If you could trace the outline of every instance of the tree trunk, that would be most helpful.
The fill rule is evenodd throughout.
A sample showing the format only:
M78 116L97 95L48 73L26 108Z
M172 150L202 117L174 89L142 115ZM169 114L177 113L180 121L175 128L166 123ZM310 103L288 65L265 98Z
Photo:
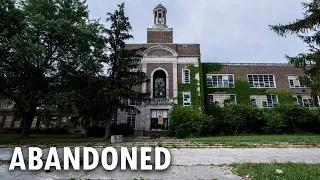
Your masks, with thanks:
M63 116L60 112L59 114L59 118L56 120L58 121L56 127L58 129L60 129L61 125L61 123Z
M30 135L30 132L32 123L34 116L34 114L29 112L30 113L26 113L24 117L24 125L23 129L22 136L27 137L31 136Z
M106 115L105 113L106 117L105 115L106 119L106 128L104 138L105 140L109 140L111 135L111 130L112 114L113 114L112 111L107 111Z
M104 139L107 140L109 140L111 135L111 131L109 130L111 130L110 126L111 128L111 123L109 117L108 120L106 122L106 127Z
M40 120L38 115L36 126L36 130L39 131L40 129Z

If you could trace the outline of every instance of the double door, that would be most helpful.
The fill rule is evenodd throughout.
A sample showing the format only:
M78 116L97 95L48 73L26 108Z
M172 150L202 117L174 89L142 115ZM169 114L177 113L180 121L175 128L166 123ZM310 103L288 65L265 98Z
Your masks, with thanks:
M150 129L153 130L157 130L159 129L164 130L168 130L168 111L170 111L166 109L164 110L157 110L153 109L152 111L151 109L151 125Z

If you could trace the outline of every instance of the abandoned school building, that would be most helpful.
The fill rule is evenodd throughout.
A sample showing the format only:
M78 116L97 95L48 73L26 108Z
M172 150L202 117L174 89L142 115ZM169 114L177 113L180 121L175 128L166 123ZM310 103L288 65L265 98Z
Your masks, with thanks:
M310 90L303 84L299 81L298 76L304 75L302 71L289 64L247 63L227 64L213 63L201 63L200 56L200 44L193 44L175 43L173 38L173 28L169 28L167 24L167 9L160 4L153 9L153 17L154 25L147 29L147 42L139 44L127 44L125 48L140 48L142 47L146 49L142 54L142 58L137 70L144 72L149 76L151 82L141 85L141 92L149 92L151 95L151 101L147 103L140 103L130 99L128 103L138 109L140 113L118 111L116 123L125 123L134 128L137 135L144 135L148 132L156 130L167 131L169 122L168 114L173 105L177 104L183 106L197 106L207 109L212 102L222 107L227 99L236 103L250 103L259 108L271 108L283 103L292 103L308 107L313 107L312 99L310 96ZM14 103L5 98L0 101L1 112L0 117L0 128L16 128L20 126L21 122L21 118L15 116L13 112L14 107ZM68 125L69 129L82 128L72 123L80 119L80 117L72 116L62 118L62 125ZM35 117L31 127L34 128L37 122L37 117ZM210 59L206 61L214 61L214 59ZM53 117L54 121L58 117Z

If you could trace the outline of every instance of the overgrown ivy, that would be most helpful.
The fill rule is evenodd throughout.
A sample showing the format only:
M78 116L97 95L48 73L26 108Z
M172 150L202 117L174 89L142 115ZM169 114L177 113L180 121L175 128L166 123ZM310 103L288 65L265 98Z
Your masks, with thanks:
M204 101L203 96L204 98L204 93L202 85L204 83L203 80L203 74L201 59L201 54L199 49L198 52L198 63L199 65L200 66L196 67L193 65L187 65L187 69L191 70L190 71L190 83L178 83L178 105L184 106L183 105L183 92L186 91L190 91L191 95L191 106L196 107L200 107L203 111L204 107ZM199 80L195 79L197 73L198 74ZM198 87L200 88L200 92L198 91Z
M196 74L199 74L199 78L200 76L200 67L196 67L193 65L188 65L187 68L188 69L190 70L190 83L178 83L178 103L179 105L183 105L183 92L188 91L191 93L191 106L201 106L201 96L202 98L201 92L198 91L198 86L199 88L200 81L195 78Z
M201 78L203 83L200 85L202 85L203 97L203 104L205 112L207 112L207 110L209 107L209 100L208 96L210 88L207 87L206 78L207 80L207 74L210 72L217 72L221 70L222 66L222 64L220 63L201 63L202 74Z
M205 106L204 101L204 96L205 96L204 92L203 85L205 82L203 76L203 67L201 61L201 57L200 48L198 51L199 58L198 56L199 71L200 85L199 84L200 90L200 95L201 97L200 98L201 108L203 111Z
M205 110L207 113L207 108L210 108L208 94L213 94L217 92L224 92L230 94L235 94L236 96L236 103L238 104L242 104L251 105L250 95L262 95L273 94L277 95L279 104L293 104L292 95L292 93L286 90L279 90L263 88L250 88L249 84L247 79L243 78L235 77L235 87L233 88L209 88L207 87L207 83L202 83L202 88L204 92L204 98L203 96ZM202 77L203 81L207 78L206 75L211 72L219 72L223 66L222 64L218 63L202 63Z

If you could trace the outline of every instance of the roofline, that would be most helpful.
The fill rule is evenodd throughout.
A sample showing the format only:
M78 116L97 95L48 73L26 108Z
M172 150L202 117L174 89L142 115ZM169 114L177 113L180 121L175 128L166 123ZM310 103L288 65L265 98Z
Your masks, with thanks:
M294 66L288 63L221 63L219 64L230 66L239 66L243 65L254 66ZM210 62L201 62L204 63L212 63Z

